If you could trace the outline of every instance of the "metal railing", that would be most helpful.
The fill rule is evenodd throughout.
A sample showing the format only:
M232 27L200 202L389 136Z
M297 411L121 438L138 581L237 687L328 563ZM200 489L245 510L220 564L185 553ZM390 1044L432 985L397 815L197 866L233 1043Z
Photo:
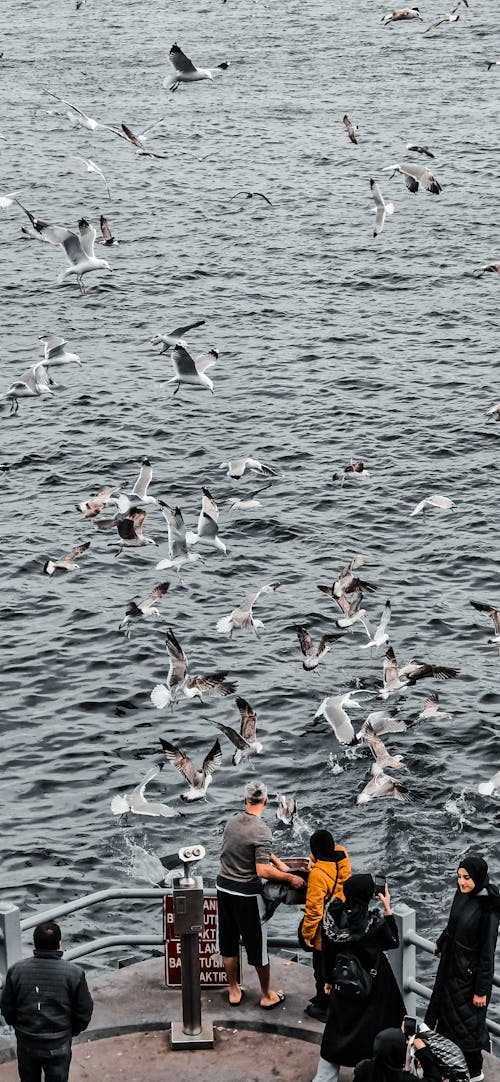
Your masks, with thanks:
M43 921L56 919L89 907L117 899L144 900L158 900L172 894L172 888L155 888L133 889L111 888L86 895L76 900L46 909L22 918L18 907L10 903L0 903L0 974L5 974L8 967L23 956L21 933L30 930ZM394 906L394 914L398 925L400 946L388 956L405 1000L408 1013L412 1015L416 1014L416 996L429 1001L432 990L416 979L416 948L434 956L434 943L420 935L416 930L416 912L404 903ZM164 947L164 935L128 934L103 936L80 944L64 952L64 957L69 960L86 957L96 952L119 946ZM276 949L282 947L301 953L296 939L285 936L269 936L267 945ZM488 1028L495 1036L500 1037L500 1025L492 1019L488 1019ZM216 890L207 889L203 892L207 898L216 897ZM493 984L500 988L500 978L494 976Z

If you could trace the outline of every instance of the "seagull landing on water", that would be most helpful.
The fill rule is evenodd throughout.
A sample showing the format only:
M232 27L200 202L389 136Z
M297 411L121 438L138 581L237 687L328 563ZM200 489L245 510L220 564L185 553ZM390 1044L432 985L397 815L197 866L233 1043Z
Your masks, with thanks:
M228 500L230 512L253 510L262 507L262 501L256 498L260 493L266 491L272 485L272 481L269 481L266 485L262 486L257 489L247 498L243 498L233 497Z
M213 395L214 391L213 381L206 374L206 369L214 365L218 358L218 350L212 350L206 355L194 359L179 340L174 347L171 353L171 359L175 375L166 382L177 384L174 395L178 393L181 384L189 385L197 388L208 389Z
M353 125L347 114L343 115L343 123L346 131L346 135L353 144L358 144L358 139L356 135L357 126Z
M442 719L453 719L453 714L452 713L439 710L439 696L437 692L433 692L425 701L423 709L418 716L418 720L431 718Z
M400 770L406 768L401 755L393 756L389 753L380 737L375 731L374 727L367 720L363 727L363 742L367 744L375 760L375 764L381 771L385 768Z
M104 507L112 503L117 503L113 498L114 494L119 492L119 488L110 486L101 491L94 497L75 505L77 510L81 511L86 518L93 518L100 514Z
M405 732L408 728L406 723L387 713L385 709L371 712L356 735L358 741L362 740L364 736L366 728L368 727L379 736L393 732Z
M10 400L11 405L10 410L10 415L17 414L19 407L19 398L28 397L37 397L41 395L54 395L49 385L50 381L47 371L42 361L26 370L17 381L15 381L7 391L0 395L0 399Z
M483 795L500 795L500 769L486 782L481 782L478 786L478 792Z
M500 654L500 610L487 603L471 601L470 604L477 610L490 618L493 622L495 630L495 635L493 639L489 639L487 642L498 645Z
M219 513L218 507L208 489L204 487L202 489L202 503L196 532L188 531L186 534L186 542L188 546L192 546L200 542L211 548L215 549L222 552L225 556L227 552L226 545L219 536L219 529L218 525Z
M277 471L265 464L251 457L246 457L220 463L219 469L227 468L226 475L234 479L240 479L244 474L248 470L272 476L278 476Z
M160 355L167 352L169 348L174 348L178 343L187 349L188 347L184 337L189 331L205 324L206 320L202 319L186 325L175 328L163 334L158 334L151 339L151 344L156 345L162 345L163 347L160 352Z
M177 814L174 808L160 802L148 802L144 795L146 786L163 770L164 763L150 768L140 783L130 792L123 795L116 795L111 802L111 811L115 815L131 812L144 815L155 816L171 817Z
M59 336L51 334L43 334L39 336L39 340L44 342L44 364L47 369L51 366L60 366L69 363L76 363L79 367L83 367L83 363L78 355L65 350L64 347L66 344L65 339Z
M181 795L182 800L188 802L204 798L215 771L222 761L222 753L218 738L203 761L201 773L196 769L191 759L184 751L160 737L160 742L168 761L178 770L188 783L190 788L187 793Z
M360 707L361 704L354 698L354 692L350 692L340 695L327 697L323 700L315 714L314 719L323 716L332 728L339 743L347 745L357 743L357 739L355 735L353 726L345 708L346 704L348 706Z
M395 11L383 17L382 21L386 26L390 23L418 19L423 21L418 7L415 6L411 7L406 7Z
M361 648L377 647L389 643L390 639L387 630L391 617L391 605L390 601L386 601L380 622L374 634L367 643L362 644Z
M366 803L376 798L386 797L397 799L401 801L405 800L406 795L408 791L406 787L398 783L389 775L385 774L375 762L372 766L372 777L357 798L356 804L360 805Z
M156 708L163 709L166 705L171 705L177 696L182 693L189 699L198 698L201 702L206 697L220 697L229 695L235 691L236 685L232 682L225 680L226 673L219 672L211 674L190 677L188 671L188 660L173 631L169 629L166 636L166 646L169 657L169 669L166 685L162 684L156 685L150 695L151 701Z
M341 488L343 487L346 477L361 478L365 479L371 475L365 468L364 460L351 458L348 464L344 468L341 474L336 473L332 474L332 481L337 481L340 476Z
M55 571L59 570L71 572L78 570L79 566L76 562L77 558L85 552L90 546L91 542L88 541L76 547L63 557L58 560L47 560L44 565L43 572L51 576Z
M417 144L411 143L407 143L406 148L411 151L417 153L424 155L432 159L434 158L434 154L430 151L428 146L424 145Z
M150 618L154 616L160 616L159 610L154 607L155 603L161 599L169 589L169 581L158 584L146 599L137 604L133 601L128 603L126 609L125 616L119 626L119 630L123 632L126 638L130 640L131 634L131 624L133 620L144 619Z
M316 647L307 629L302 626L297 626L296 629L302 653L304 657L303 668L308 671L315 669L321 659L329 650L331 644L343 636L335 634L324 634Z
M112 270L107 260L97 258L94 254L95 230L85 218L79 219L79 236L64 227L52 225L36 219L31 213L19 203L30 220L35 231L40 235L43 240L55 245L61 245L65 253L69 268L61 274L58 280L60 284L70 275L75 275L82 294L86 292L82 276L93 271L103 269Z
M432 507L437 507L446 510L452 510L456 505L454 501L447 497L437 494L433 494L419 502L410 514L410 518L421 513L425 519L426 508L429 506Z
M277 803L276 817L278 821L282 822L286 825L291 825L297 813L297 802L294 796L288 798L285 794L277 793L275 799Z
M397 163L391 166L382 168L382 172L387 172L391 173L391 180L396 172L400 172L405 178L405 182L408 190L413 193L417 193L420 184L428 191L433 194L439 195L442 191L442 187L436 179L425 166L414 163Z
M213 81L216 76L229 68L229 62L225 61L217 65L215 69L211 69L197 68L176 43L171 48L169 54L169 59L170 63L174 69L175 74L172 78L166 77L163 83L163 86L173 92L177 89L180 83L185 82L193 82L203 80L208 80Z
M167 523L169 552L169 558L160 561L156 566L158 570L172 568L176 570L181 586L183 581L180 575L180 568L189 563L202 560L201 554L192 552L188 547L186 540L186 529L181 511L179 507L172 509L160 499L158 505Z
M375 212L376 214L373 235L375 237L383 231L386 215L392 215L395 209L394 204L390 202L386 203L383 198L382 194L378 185L373 179L370 179L370 184L371 194L375 204Z
M240 712L240 733L234 729L221 723L216 723L218 729L232 742L236 749L233 755L232 763L237 766L241 761L252 753L259 754L263 751L263 747L256 737L256 729L257 717L255 712L246 700L236 696L236 703Z
M253 606L259 597L264 593L273 592L280 586L279 582L265 584L245 599L240 606L232 611L229 616L223 617L217 622L216 629L219 633L225 634L228 633L229 638L232 638L234 628L252 629L257 636L259 631L264 629L264 623L260 620L253 617Z
M117 500L119 511L126 514L129 512L132 505L156 505L157 501L153 496L148 495L148 489L152 479L152 467L149 458L146 457L142 459L139 475L132 489L131 493L121 492Z

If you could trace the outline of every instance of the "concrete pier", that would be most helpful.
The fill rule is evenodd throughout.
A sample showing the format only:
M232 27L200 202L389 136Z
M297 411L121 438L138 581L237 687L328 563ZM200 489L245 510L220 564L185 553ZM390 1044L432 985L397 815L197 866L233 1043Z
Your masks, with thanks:
M226 989L203 989L202 994L202 1018L213 1022L216 1044L211 1050L171 1051L168 1037L171 1021L182 1021L181 990L167 989L164 982L164 959L160 958L114 970L89 982L94 1000L94 1015L89 1029L74 1042L71 1082L195 1082L311 1082L316 1068L323 1025L304 1014L304 1008L314 991L312 968L277 956L271 956L272 987L286 991L286 1002L271 1011L263 1011L258 1004L259 990L254 970L244 964L242 978L245 994L242 1004L236 1008L229 1006ZM18 1082L13 1031L10 1036L0 1038L0 1082ZM488 1056L485 1067L485 1082L500 1082L500 1061ZM342 1076L346 1082L351 1072L345 1071Z

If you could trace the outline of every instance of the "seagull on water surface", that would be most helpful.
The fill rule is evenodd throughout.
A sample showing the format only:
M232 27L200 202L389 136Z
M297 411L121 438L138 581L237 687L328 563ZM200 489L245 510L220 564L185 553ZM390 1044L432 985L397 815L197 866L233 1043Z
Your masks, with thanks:
M55 245L61 245L64 249L69 268L61 274L58 280L60 284L69 276L75 274L81 293L86 292L82 276L93 271L103 269L112 270L107 260L94 257L94 244L96 236L96 231L85 218L81 218L78 223L79 229L79 236L67 228L49 224L37 219L24 207L18 203L27 215L30 220L35 231L40 235L43 240Z
M273 476L277 476L277 471L265 464L251 457L246 457L222 462L219 467L221 469L227 467L226 475L234 479L240 479L247 470Z
M426 167L417 163L395 163L394 165L382 168L382 172L387 172L391 173L391 180L396 172L400 172L405 178L405 182L408 190L413 193L417 193L420 184L428 191L433 194L439 195L443 188Z
M258 598L264 593L273 592L280 586L279 582L265 584L253 593L246 597L239 607L235 609L227 616L222 618L217 622L216 629L219 633L228 633L230 640L232 637L234 628L240 628L251 629L258 635L259 630L263 630L264 626L263 622L253 616L253 607Z
M421 513L425 519L426 508L429 506L432 507L437 507L446 510L451 510L456 506L455 502L448 497L438 494L433 494L419 502L410 514L410 518Z
M19 398L26 397L36 397L47 394L54 395L49 385L50 381L44 362L39 363L27 369L11 386L7 391L0 396L2 398L11 401L10 414L17 414L19 407Z
M359 794L356 802L358 805L366 803L376 798L385 797L393 798L403 801L408 791L406 787L397 782L383 771L376 762L372 766L372 777L363 790Z
M123 795L116 795L111 802L111 811L115 815L131 812L138 814L153 816L171 817L177 814L175 810L168 805L157 802L148 802L144 795L147 785L156 778L163 768L163 764L152 766L138 785L131 791Z
M236 685L232 682L225 680L226 673L219 672L205 675L189 676L187 658L173 631L169 629L166 636L166 646L169 657L169 669L166 685L162 684L156 685L150 696L153 705L160 710L171 704L181 692L189 699L197 698L204 702L204 697L226 696L234 692Z
M364 460L351 458L348 464L344 468L341 474L336 473L332 474L332 481L337 480L340 476L341 486L339 487L343 487L345 480L347 476L355 478L365 478L370 476L369 471L365 469Z
M208 80L212 81L218 75L229 68L229 63L226 61L219 64L214 69L197 68L176 43L174 43L171 48L169 54L169 59L170 63L174 69L175 75L169 79L168 75L163 82L163 86L173 92L177 89L180 83L185 82L193 82L203 80Z
M221 732L232 742L236 749L233 756L232 763L236 765L253 753L258 754L262 753L263 747L256 737L256 729L257 717L255 711L244 698L236 697L236 704L240 712L240 732L219 722L215 723Z
M71 572L78 570L79 566L76 562L77 558L85 552L90 546L91 542L87 541L77 546L62 558L54 561L49 559L45 562L43 570L47 575L53 575L55 571L60 570Z
M340 695L327 697L323 700L315 714L314 719L323 716L327 720L334 732L339 743L347 745L352 744L357 742L353 726L344 706L350 706L359 707L361 704L353 697L355 692L349 692Z
M324 634L316 647L306 627L301 626L297 626L296 629L302 653L304 657L303 668L308 671L316 668L320 660L330 650L330 644L338 640L341 636L337 634Z
M127 604L125 616L119 626L119 630L123 632L126 638L130 640L131 632L131 621L139 619L148 618L161 615L159 610L154 607L156 601L160 600L168 590L170 583L167 581L157 585L146 599L138 603L131 601Z
M392 215L395 209L394 204L390 202L386 203L378 185L373 179L370 179L370 184L371 194L375 204L375 212L376 214L373 235L375 237L383 231L386 215Z
M196 769L190 757L181 749L160 737L160 742L168 761L178 770L188 783L190 788L187 793L181 795L182 800L188 802L204 798L215 771L222 761L222 753L218 738L203 761L201 773Z

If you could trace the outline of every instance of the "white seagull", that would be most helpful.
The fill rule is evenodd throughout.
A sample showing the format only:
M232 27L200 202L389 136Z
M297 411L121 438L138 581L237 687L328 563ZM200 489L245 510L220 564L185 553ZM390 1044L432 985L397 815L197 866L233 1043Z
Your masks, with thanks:
M434 494L425 498L419 502L410 514L410 518L421 513L425 519L426 507L437 507L446 510L451 510L456 506L455 502L448 497L438 494Z
M260 493L265 491L271 486L272 482L270 481L265 485L257 489L247 498L232 497L228 499L229 507L230 512L253 510L262 507L262 501L256 498Z
M408 727L406 723L388 714L386 710L372 711L366 719L356 736L359 741L363 739L365 732L367 726L379 736L392 732L402 732L406 731Z
M392 22L406 21L416 19L423 21L418 7L412 6L393 11L393 12L383 17L382 21L387 25Z
M398 770L406 768L401 755L391 756L380 737L375 731L374 727L367 720L363 727L363 742L367 744L375 760L376 765L382 770L386 768Z
M11 401L10 414L16 414L19 409L19 398L26 397L36 397L47 394L54 395L49 385L50 381L45 365L41 362L26 370L11 386L1 397Z
M51 366L60 366L69 363L75 363L82 368L83 363L78 355L65 350L64 347L66 343L64 338L60 336L47 333L39 336L39 340L44 342L44 364L47 369Z
M470 604L478 611L489 617L493 622L495 630L495 634L494 638L487 641L490 643L498 644L500 654L500 609L497 609L488 603L486 603L471 601Z
M377 647L389 643L390 639L387 630L391 617L391 604L389 600L385 604L380 622L375 632L368 642L361 645L361 648Z
M35 218L26 208L22 207L30 220L36 232L46 241L52 244L63 246L69 268L61 274L58 280L60 284L69 276L75 274L81 293L86 292L82 276L93 271L103 269L112 270L107 260L94 257L94 244L96 236L96 231L84 217L79 220L79 236L73 232L64 227L49 224Z
M121 492L117 500L119 511L126 514L130 510L131 506L142 505L152 505L158 503L155 497L148 495L148 489L152 479L152 467L149 458L143 457L141 465L139 475L130 493Z
M99 129L106 130L122 137L120 132L116 129L100 122L90 117L86 114L78 107L51 91L47 88L42 86L41 89L43 90L56 100L67 106L73 112L66 114L73 126L81 125L89 130L94 131Z
M336 627L344 629L352 626L357 622L361 623L368 637L371 638L371 632L366 619L366 610L360 607L362 599L362 593L358 592L354 597L349 600L343 595L339 597L335 595L334 599L344 615L336 621Z
M126 638L130 640L131 632L131 622L138 619L149 618L160 615L159 610L153 606L168 591L170 582L163 582L156 586L146 599L138 603L131 601L127 604L125 616L119 626L119 630L123 632Z
M357 798L356 802L358 805L366 803L376 798L385 797L395 798L403 802L407 793L407 788L398 783L388 775L375 763L372 765L372 777Z
M459 11L461 0L448 12L438 17L424 32L426 33L437 28L445 23L454 23L460 18Z
M156 816L171 817L177 814L174 808L160 802L148 802L145 798L144 794L146 786L162 771L164 763L150 768L140 783L130 792L123 795L116 795L111 802L111 810L114 815L119 815L130 811L137 814Z
M392 215L395 209L394 204L390 202L386 203L383 198L381 191L376 181L370 178L370 184L371 194L375 204L375 210L376 214L373 235L375 237L383 230L386 214Z
M247 596L240 606L232 611L229 616L223 617L217 622L216 629L219 633L228 634L231 640L234 628L252 629L257 636L260 629L263 630L264 626L263 622L253 616L253 607L258 598L264 593L274 592L280 586L279 582L265 584L253 593Z
M160 561L155 567L159 570L174 568L182 585L183 581L179 573L181 567L188 563L202 560L201 554L189 550L186 540L186 529L180 508L176 506L173 510L159 498L158 503L161 512L167 523L169 552L169 558Z
M275 797L277 804L276 818L286 825L291 825L297 812L297 802L294 796L288 798L285 794L277 793Z
M349 692L340 695L327 697L323 700L315 714L314 719L323 716L327 720L334 732L339 743L347 745L357 742L353 727L350 719L345 709L345 705L357 707L361 705L353 696L355 692Z
M219 536L219 529L218 525L219 513L218 507L207 488L202 487L202 503L196 532L191 531L187 531L186 536L186 544L191 547L200 542L208 547L213 548L226 554L227 550L226 546Z
M92 160L73 155L73 160L79 161L86 166L87 172L99 175L103 180L107 190L108 198L110 198L110 191L108 182L101 168Z
M432 718L443 719L445 718L452 719L454 715L448 712L439 710L439 696L437 692L433 692L425 701L423 709L418 716L418 720Z
M90 546L91 542L87 541L77 546L62 558L54 561L49 559L45 562L43 572L49 575L53 575L56 570L61 570L71 572L78 570L79 566L75 560L86 551Z
M189 331L205 324L206 320L202 319L186 325L177 327L170 331L154 336L151 340L151 345L163 345L160 355L167 352L169 348L174 348L178 342L187 350L188 347L184 337Z
M201 773L196 769L190 757L182 749L161 738L159 739L167 759L181 774L189 784L189 789L187 793L181 795L182 800L188 802L204 798L215 771L222 761L222 754L218 738L203 761Z
M232 761L235 766L252 753L261 754L263 747L256 737L256 726L257 720L256 713L246 700L236 696L236 704L240 712L240 732L219 722L215 723L219 730L226 735L236 748Z
M211 69L197 68L176 43L171 48L169 54L169 60L174 70L175 74L172 78L166 77L162 85L171 91L175 91L181 82L193 82L207 79L212 81L216 76L229 68L229 62L223 62L217 65L215 69Z
M381 172L391 172L391 178L399 171L405 178L405 182L408 190L413 193L417 193L420 184L428 191L433 194L439 195L442 191L442 187L436 179L425 166L414 163L398 163L383 168Z
M199 389L208 389L213 395L214 391L213 381L206 374L206 369L214 365L218 357L218 350L213 350L208 354L195 360L179 340L171 351L171 359L175 375L166 382L177 384L174 395L178 393L181 384L193 386Z
M267 475L277 476L277 471L265 464L251 457L246 457L220 463L219 469L227 468L226 475L234 479L240 479L248 469L249 470Z
M12 205L15 201L17 203L16 196L23 190L16 190L16 191L2 195L0 195L0 209L6 209Z
M187 658L173 631L169 629L167 633L165 643L169 657L169 668L166 685L162 684L156 685L150 695L151 701L157 709L163 709L166 705L171 705L177 696L182 693L189 699L197 698L203 702L205 697L226 696L234 692L236 685L232 682L225 680L226 673L219 672L210 674L189 676Z
M486 782L481 782L478 786L478 792L484 795L493 795L500 794L500 769Z

